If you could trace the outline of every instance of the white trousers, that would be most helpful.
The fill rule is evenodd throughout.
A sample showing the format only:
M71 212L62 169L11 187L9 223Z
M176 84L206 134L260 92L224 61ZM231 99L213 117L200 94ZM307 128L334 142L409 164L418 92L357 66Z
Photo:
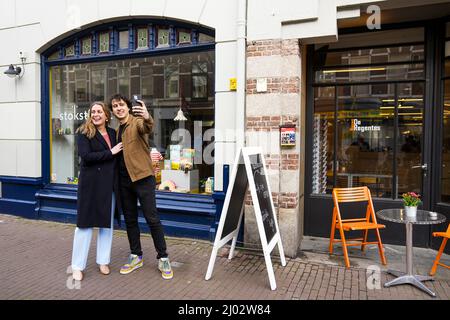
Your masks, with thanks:
M76 227L75 231L72 256L72 270L78 270L83 271L86 267L90 244L92 236L93 228L80 228ZM97 240L97 255L96 262L100 265L106 265L110 263L111 249L112 245L115 202L115 196L113 192L112 198L111 221L111 228L99 228Z

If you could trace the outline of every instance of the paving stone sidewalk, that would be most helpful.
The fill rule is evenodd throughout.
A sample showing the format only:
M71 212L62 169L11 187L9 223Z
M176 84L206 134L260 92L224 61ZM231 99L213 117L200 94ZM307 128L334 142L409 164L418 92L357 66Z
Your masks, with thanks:
M238 250L234 259L227 260L227 250L222 250L217 258L212 279L204 281L212 246L211 242L167 237L168 248L175 275L172 280L163 280L157 268L156 252L153 247L153 242L148 234L142 234L142 241L144 252L144 267L128 275L120 275L118 271L126 260L129 250L126 232L119 230L115 230L112 252L111 265L112 274L105 276L100 274L95 261L96 231L93 237L84 280L79 285L72 281L67 271L71 258L74 225L36 220L29 220L7 215L0 215L0 299L7 300L35 299L39 300L60 299L66 300L75 299L95 300L100 299L134 299L183 300L187 299L232 300L236 299L249 300L314 300L318 299L345 300L441 299L450 300L450 280L438 278L425 284L436 293L438 298L433 298L413 287L404 285L389 288L371 289L367 288L367 278L366 269L335 266L305 261L300 258L287 259L287 267L282 267L277 258L272 258L278 289L274 291L270 290L264 259L260 253L246 250ZM381 272L381 285L393 277Z

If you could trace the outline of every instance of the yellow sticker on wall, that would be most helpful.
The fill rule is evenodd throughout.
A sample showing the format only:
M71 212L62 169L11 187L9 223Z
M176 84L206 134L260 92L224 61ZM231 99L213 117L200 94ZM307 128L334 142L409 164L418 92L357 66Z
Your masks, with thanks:
M229 83L229 87L230 91L235 91L237 88L237 79L235 78L230 78Z

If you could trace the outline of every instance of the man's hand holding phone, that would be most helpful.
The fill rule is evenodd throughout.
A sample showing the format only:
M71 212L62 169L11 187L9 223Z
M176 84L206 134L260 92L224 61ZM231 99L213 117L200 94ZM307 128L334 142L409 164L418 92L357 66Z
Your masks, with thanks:
M149 113L145 104L140 98L138 95L134 95L133 98L133 102L132 111L133 115L138 117L142 117L145 119L149 119Z

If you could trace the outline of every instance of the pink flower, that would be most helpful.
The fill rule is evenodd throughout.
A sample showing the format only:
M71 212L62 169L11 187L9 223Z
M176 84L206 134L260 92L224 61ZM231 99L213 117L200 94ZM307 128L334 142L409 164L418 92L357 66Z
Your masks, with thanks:
M414 192L409 192L402 194L403 200L405 206L417 206L421 204L422 202L420 199L420 195Z

